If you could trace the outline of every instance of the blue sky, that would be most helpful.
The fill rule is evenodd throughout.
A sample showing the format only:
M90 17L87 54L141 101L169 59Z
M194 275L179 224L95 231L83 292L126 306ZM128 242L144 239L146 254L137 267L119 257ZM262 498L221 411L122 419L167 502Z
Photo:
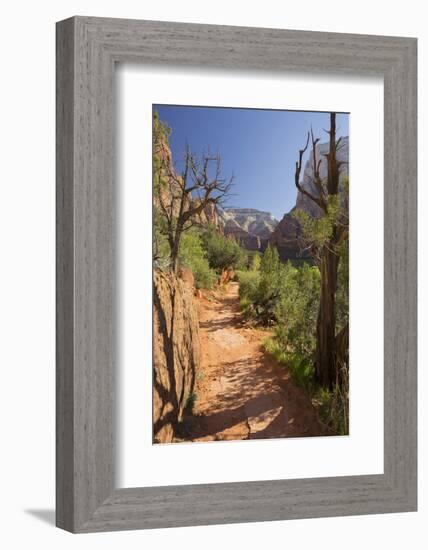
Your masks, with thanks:
M165 105L153 105L160 119L171 127L170 144L176 169L180 170L186 140L194 154L198 156L209 149L213 153L219 152L221 156L222 176L226 178L235 173L233 196L228 199L225 206L250 207L273 213L278 220L295 205L296 191L294 181L295 163L298 157L298 152L305 144L308 130L312 127L315 137L320 137L322 142L328 141L328 136L324 129L329 129L329 113L314 112L179 106ZM349 114L337 114L337 135L349 135Z

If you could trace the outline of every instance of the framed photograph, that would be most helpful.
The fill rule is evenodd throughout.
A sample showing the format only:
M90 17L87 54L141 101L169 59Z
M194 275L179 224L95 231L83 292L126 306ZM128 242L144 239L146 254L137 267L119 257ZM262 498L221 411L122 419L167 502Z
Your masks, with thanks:
M57 525L73 533L412 511L417 508L416 327L416 39L81 17L57 23Z

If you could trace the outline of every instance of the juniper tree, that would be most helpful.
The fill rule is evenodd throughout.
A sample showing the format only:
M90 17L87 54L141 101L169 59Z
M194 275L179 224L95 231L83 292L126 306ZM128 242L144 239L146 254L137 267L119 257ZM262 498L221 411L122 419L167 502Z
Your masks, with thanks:
M296 212L296 216L299 220L303 229L303 238L321 274L320 300L317 323L315 371L317 378L322 385L331 389L337 380L336 349L336 296L339 264L341 251L347 244L349 226L346 189L340 196L340 176L341 168L344 162L337 159L337 153L341 146L342 138L336 139L336 113L330 113L329 150L325 155L327 164L327 177L323 180L320 174L321 160L318 156L317 149L319 138L315 139L312 130L308 134L305 146L299 152L299 158L296 162L295 177L295 184L298 190L319 207L320 217L313 218L303 211ZM310 137L312 146L311 155L313 188L315 193L302 186L300 182L300 177L302 166L302 158L308 147Z

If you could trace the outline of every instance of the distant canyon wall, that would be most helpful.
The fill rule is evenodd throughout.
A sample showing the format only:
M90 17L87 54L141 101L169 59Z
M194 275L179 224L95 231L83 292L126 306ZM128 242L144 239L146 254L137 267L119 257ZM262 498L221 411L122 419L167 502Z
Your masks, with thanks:
M225 235L232 236L246 249L252 251L262 251L266 248L269 237L277 225L278 222L271 213L262 211L252 208L226 208L224 209L218 209L219 223Z
M313 217L319 217L321 212L318 206L308 197L299 191L297 194L295 206L287 213L283 217L272 233L269 238L269 243L277 248L282 261L302 259L309 259L309 253L304 250L302 239L302 230L300 224L294 216L293 213L298 209L306 212ZM341 141L337 154L338 160L346 163L341 166L341 181L345 177L349 175L349 137L344 137ZM305 165L302 184L302 187L313 195L318 197L318 193L313 182L313 164L311 160L308 160ZM327 163L325 155L329 149L329 143L317 144L317 158L321 160L320 171L320 175L323 180L327 180Z

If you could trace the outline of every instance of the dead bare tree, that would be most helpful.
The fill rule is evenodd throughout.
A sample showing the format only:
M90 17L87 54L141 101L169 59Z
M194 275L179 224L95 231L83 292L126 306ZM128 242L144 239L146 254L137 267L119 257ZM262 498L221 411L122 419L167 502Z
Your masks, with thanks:
M165 233L169 244L172 270L177 273L181 238L183 233L198 224L198 217L210 204L215 205L221 204L232 188L233 176L227 180L221 177L221 160L220 155L203 154L201 160L197 160L187 144L184 153L183 169L181 174L177 174L173 166L171 159L166 150L162 151L158 143L157 155L160 160L158 168L158 181L161 182L158 192L158 200L159 210L166 227Z
M335 308L340 246L348 236L348 221L346 209L340 209L335 217L331 219L331 209L334 204L339 205L341 200L339 196L340 170L343 162L337 160L337 152L340 147L341 139L336 140L336 113L330 113L329 152L325 155L327 162L327 178L324 182L320 175L321 159L317 158L317 145L319 138L315 139L312 130L308 135L305 147L299 151L299 158L296 162L295 179L295 185L300 192L309 198L319 207L322 217L330 217L331 229L328 237L321 242L311 241L310 236L308 247L320 271L321 277L320 302L317 323L317 341L315 367L316 376L322 385L331 389L337 377L336 366L336 317ZM312 146L311 156L313 171L313 182L317 194L314 194L303 187L300 182L300 177L302 166L302 158L308 147L310 137Z

